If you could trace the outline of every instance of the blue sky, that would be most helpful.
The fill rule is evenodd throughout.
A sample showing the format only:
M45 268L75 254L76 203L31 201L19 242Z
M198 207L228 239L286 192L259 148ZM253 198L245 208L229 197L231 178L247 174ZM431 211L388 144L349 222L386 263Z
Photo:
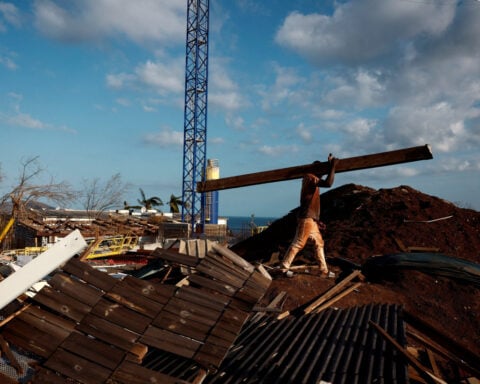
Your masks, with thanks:
M341 158L421 145L430 143L434 156L432 160L337 175L335 187L351 182L379 189L406 185L466 207L480 210L480 2L473 0L367 0L343 1L293 0L289 1L211 0L210 5L210 35L207 157L218 159L222 177L310 163L315 160L325 160L329 152ZM182 179L184 74L185 68L186 0L72 0L0 1L0 138L1 192L5 192L15 183L22 161L37 155L46 175L80 190L83 182L97 178L105 181L118 172L132 187L124 199L135 204L141 187L147 195L168 200L171 193L181 195ZM282 216L298 205L299 180L220 191L220 215Z

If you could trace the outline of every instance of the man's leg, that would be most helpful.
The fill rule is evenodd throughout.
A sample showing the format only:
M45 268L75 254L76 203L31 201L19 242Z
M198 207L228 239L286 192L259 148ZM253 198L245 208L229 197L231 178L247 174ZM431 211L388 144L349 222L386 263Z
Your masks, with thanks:
M319 233L314 233L310 236L313 241L314 241L315 249L315 256L320 266L320 269L323 274L327 274L328 272L328 267L326 261L324 250L324 242L322 237L320 233L318 232Z
M284 259L280 265L283 269L289 269L294 259L297 254L305 245L308 238L308 233L306 230L306 224L304 219L300 219L298 223L296 232L295 237L287 251L285 255Z

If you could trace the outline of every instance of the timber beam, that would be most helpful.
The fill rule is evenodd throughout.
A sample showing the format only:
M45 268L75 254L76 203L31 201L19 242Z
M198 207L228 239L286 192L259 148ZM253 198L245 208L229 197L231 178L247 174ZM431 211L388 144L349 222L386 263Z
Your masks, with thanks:
M302 178L305 174L310 173L320 176L328 173L330 166L328 161L279 169L210 180L197 183L197 192L205 192L228 189L275 182ZM336 169L336 173L379 167L423 160L433 159L433 156L429 145L414 147L361 156L339 159Z

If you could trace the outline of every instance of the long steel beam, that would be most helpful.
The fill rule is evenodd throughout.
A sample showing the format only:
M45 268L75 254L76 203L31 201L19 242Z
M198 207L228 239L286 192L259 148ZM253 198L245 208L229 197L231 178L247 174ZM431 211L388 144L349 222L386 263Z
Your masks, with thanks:
M208 180L197 183L197 192L205 192L235 188L274 182L296 179L302 178L306 173L312 173L318 175L323 175L329 172L329 162L315 162L315 163L285 168L273 170L240 175L212 180ZM433 156L429 145L414 147L348 158L340 159L336 168L336 173L372 168L416 161L432 159Z

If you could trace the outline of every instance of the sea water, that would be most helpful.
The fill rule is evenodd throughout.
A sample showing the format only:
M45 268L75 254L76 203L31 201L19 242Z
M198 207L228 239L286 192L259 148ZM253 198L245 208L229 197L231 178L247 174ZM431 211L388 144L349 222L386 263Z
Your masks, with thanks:
M250 230L254 227L260 227L267 226L279 218L273 217L268 217L246 216L226 216L228 229L235 235L238 235Z

